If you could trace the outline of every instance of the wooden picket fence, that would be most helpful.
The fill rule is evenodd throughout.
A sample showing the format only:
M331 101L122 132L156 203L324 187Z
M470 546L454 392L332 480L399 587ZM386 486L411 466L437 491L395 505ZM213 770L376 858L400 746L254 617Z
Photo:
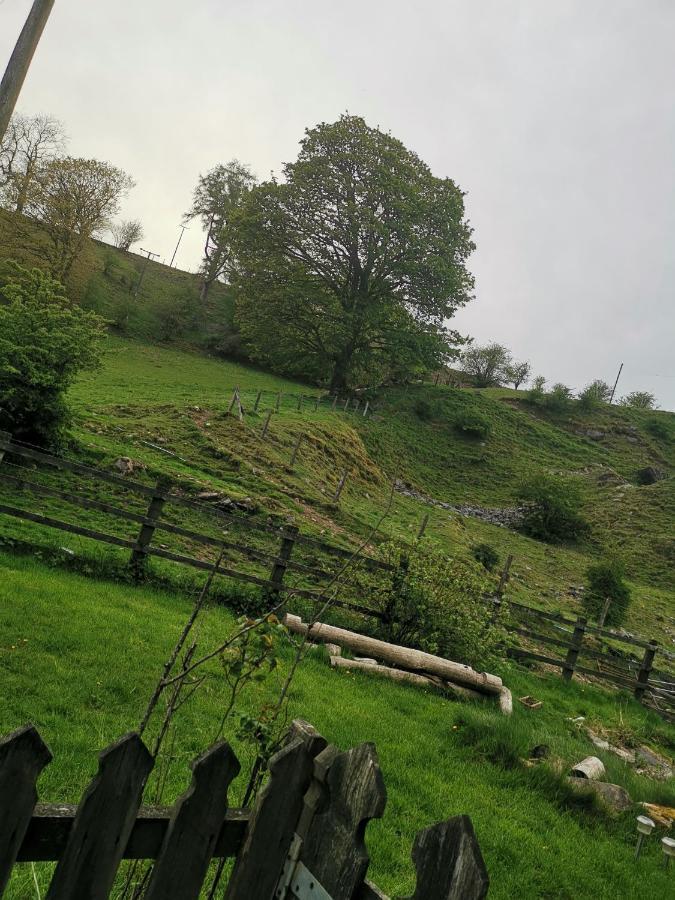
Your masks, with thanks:
M502 625L518 640L519 645L510 647L508 653L512 658L543 663L559 668L563 679L571 680L575 673L593 677L629 691L642 703L653 708L665 718L675 721L675 673L672 666L673 655L659 647L658 642L644 640L592 624L583 617L572 618L536 609L510 601L507 614L501 618ZM663 669L656 668L655 661L659 653ZM556 651L563 655L553 656Z
M37 450L12 440L8 433L0 431L0 487L4 489L0 502L0 515L78 536L128 551L129 567L139 579L144 573L149 559L154 558L205 571L214 570L213 552L224 554L217 573L233 580L257 586L271 598L291 591L295 597L321 604L330 599L321 589L329 584L348 559L353 568L392 579L397 567L371 556L307 535L294 526L270 524L177 490L166 478L160 477L154 485ZM357 596L330 598L331 606L381 620L383 613L358 601ZM50 501L49 515L39 510L39 500ZM129 535L123 522L137 526L135 535ZM85 517L90 512L95 519L90 525ZM186 527L192 517L195 527ZM11 464L16 457L23 465ZM103 518L106 531L99 526Z
M212 861L235 857L230 877L218 885L218 895L230 900L387 900L384 894L366 878L370 860L363 837L369 820L383 816L387 796L375 748L370 742L341 753L305 722L295 721L286 744L270 761L268 781L251 811L228 807L228 791L241 766L227 741L215 745L193 762L191 784L171 809L141 807L144 788L155 762L137 733L128 734L100 753L98 771L77 805L37 804L36 780L53 756L35 728L28 725L0 740L0 897L6 888L16 863L57 861L46 896L47 900L104 900L125 875L118 871L123 860L153 860L145 874L142 895L147 900L198 900ZM418 880L412 900L480 900L488 894L489 878L469 816L459 815L417 833L412 852Z

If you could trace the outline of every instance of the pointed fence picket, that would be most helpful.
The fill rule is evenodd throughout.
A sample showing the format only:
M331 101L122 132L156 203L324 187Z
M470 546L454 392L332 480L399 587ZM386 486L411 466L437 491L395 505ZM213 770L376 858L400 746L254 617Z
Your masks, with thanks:
M295 721L286 744L269 762L270 777L251 810L228 808L228 788L241 767L227 742L216 744L192 763L192 782L171 810L141 807L142 792L155 762L137 733L128 734L100 753L98 771L77 807L65 805L36 805L38 777L52 756L35 728L28 725L0 740L0 897L17 862L57 860L46 896L49 900L104 900L109 897L122 859L154 859L143 896L148 900L198 900L211 860L236 857L231 875L221 889L224 900L304 900L387 900L384 894L367 879L369 857L364 837L369 820L383 815L387 796L374 744L366 743L341 753L307 723ZM457 816L418 833L412 852L418 882L411 900L480 900L487 895L489 879L469 817Z

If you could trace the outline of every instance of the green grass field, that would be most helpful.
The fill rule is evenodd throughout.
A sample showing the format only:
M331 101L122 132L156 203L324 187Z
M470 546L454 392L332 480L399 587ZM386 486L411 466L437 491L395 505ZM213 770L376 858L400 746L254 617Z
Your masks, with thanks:
M326 737L344 749L366 740L375 741L389 794L385 817L368 828L372 878L391 896L410 893L413 883L409 853L416 830L452 815L466 812L472 817L492 879L490 898L553 898L571 900L644 897L668 898L673 879L663 871L656 839L651 841L639 863L633 861L634 813L612 819L594 809L572 803L560 779L544 768L526 769L519 761L533 746L546 742L564 769L595 750L570 720L577 716L673 754L673 731L630 699L577 683L568 684L505 665L501 674L516 696L532 693L545 703L534 712L516 703L512 719L505 719L489 701L479 705L453 703L432 693L331 670L321 652L315 652L302 665L292 691L290 713L311 721ZM29 720L36 724L55 756L38 783L44 801L75 801L95 770L97 752L138 722L167 653L189 611L188 597L149 588L132 588L47 568L43 563L0 553L0 668L3 688L0 698L0 732L5 733ZM173 761L163 799L169 803L188 783L188 761L213 740L226 694L218 666L213 665L202 688L177 719ZM611 780L627 786L635 798L675 803L674 789L636 777L619 758L600 752ZM233 627L233 616L220 606L208 609L196 633L200 648L210 649ZM279 672L244 696L244 708L254 709L273 696L292 659L290 648L282 651ZM18 866L9 897L34 897L30 868ZM250 762L250 749L233 738L244 769ZM44 888L49 867L36 867Z

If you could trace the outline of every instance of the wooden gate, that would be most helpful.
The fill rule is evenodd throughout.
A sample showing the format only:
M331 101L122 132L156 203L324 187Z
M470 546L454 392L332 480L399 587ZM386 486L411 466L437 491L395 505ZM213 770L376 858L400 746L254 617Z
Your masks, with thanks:
M58 860L46 897L50 900L103 900L109 896L122 859L154 859L144 896L150 900L198 900L211 860L236 857L231 875L215 895L230 900L386 900L385 895L367 879L369 859L364 839L367 821L383 815L387 795L374 746L368 742L342 753L305 722L295 721L284 748L270 760L270 778L251 811L228 808L228 787L239 771L239 763L227 742L218 743L192 763L192 783L171 809L141 807L142 792L155 761L135 732L120 739L100 754L98 772L86 790L78 806L37 804L36 779L53 757L35 728L29 725L0 740L0 896L5 889L15 862ZM462 814L419 832L412 851L418 883L411 900L479 900L487 895L488 876L469 817Z

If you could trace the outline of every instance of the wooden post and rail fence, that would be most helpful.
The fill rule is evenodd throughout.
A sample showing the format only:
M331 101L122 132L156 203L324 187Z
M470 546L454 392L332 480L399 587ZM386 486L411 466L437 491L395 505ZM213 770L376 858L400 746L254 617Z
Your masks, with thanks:
M363 604L360 597L350 601L343 596L329 596L320 589L335 576L330 567L300 560L299 549L343 565L348 559L367 571L387 576L387 582L374 589L380 598L397 594L408 563L404 555L399 566L308 536L292 525L274 526L223 510L175 492L167 479L161 478L151 485L35 450L13 441L8 433L0 433L0 486L10 487L16 496L24 494L56 501L67 505L70 521L0 500L0 514L128 550L130 567L138 579L144 575L149 558L156 558L205 571L213 571L215 562L196 557L194 547L211 547L230 555L218 566L219 575L260 587L265 598L279 598L284 594L345 610L386 624L389 618L386 603ZM675 718L675 672L654 668L657 655L662 666L673 664L675 656L653 642L597 626L582 618L574 619L503 599L511 561L509 557L485 617L498 622L519 641L507 653L515 659L542 663L559 668L566 681L576 674L590 676L632 692L639 701L653 707L666 718ZM70 491L35 481L29 468L7 464L15 456L26 462L66 475L73 475L136 496L147 503L146 509L134 512L126 501L111 503L85 495L79 483ZM179 507L231 524L255 536L265 535L277 544L264 550L228 537L210 535L167 520L167 511ZM121 537L80 523L77 513L84 508L141 526L135 538ZM168 535L173 539L189 543L191 553L157 544L159 536ZM229 562L232 555L264 569L260 572L243 571ZM616 644L641 649L642 659L629 658L616 652ZM348 472L343 471L334 499L337 503ZM552 646L562 652L560 657L550 656ZM292 573L297 582L288 583Z
M53 756L34 726L25 726L0 740L0 897L18 863L57 862L46 895L47 900L105 900L126 874L118 871L123 860L148 860L150 867L143 896L148 900L197 900L203 887L215 891L212 861L234 858L232 870L218 886L218 896L233 900L388 900L368 878L369 858L364 836L369 820L383 816L387 793L374 744L365 743L344 752L331 745L307 723L297 720L291 727L286 745L269 761L269 779L251 809L233 808L227 803L230 786L241 767L228 742L218 742L192 763L191 783L171 809L141 806L144 789L155 762L138 733L129 733L100 753L98 771L78 804L37 804L36 781ZM469 815L457 815L417 833L412 850L417 882L410 900L481 900L488 894L489 878Z

